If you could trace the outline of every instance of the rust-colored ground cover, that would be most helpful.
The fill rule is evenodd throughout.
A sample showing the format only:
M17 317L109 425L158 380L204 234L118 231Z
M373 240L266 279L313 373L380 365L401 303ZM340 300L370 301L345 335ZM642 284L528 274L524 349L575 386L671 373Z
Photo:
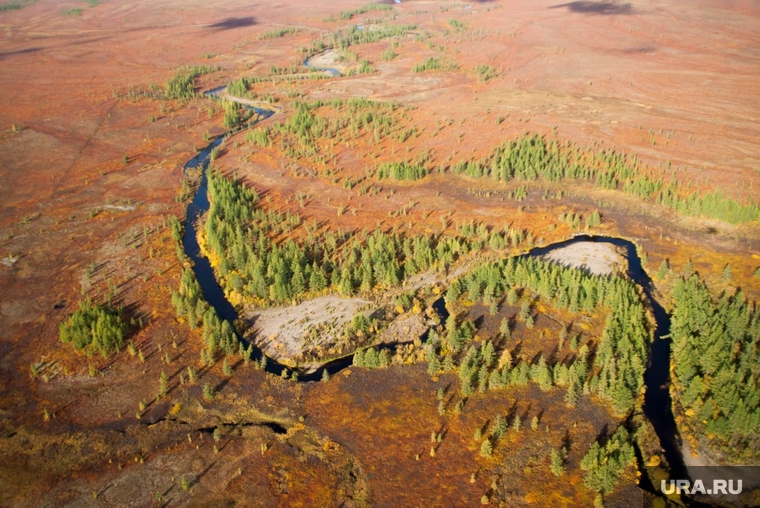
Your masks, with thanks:
M185 214L179 202L182 164L211 138L224 132L221 107L202 97L185 104L148 98L183 65L218 65L221 70L195 80L199 92L303 59L301 48L341 27L389 16L386 12L360 14L349 22L336 15L362 3L345 0L312 6L289 0L272 5L244 2L104 2L98 5L41 0L0 12L0 148L0 259L0 333L0 505L17 506L194 504L289 505L473 506L485 495L495 503L574 506L592 503L576 465L603 426L617 423L600 402L583 397L574 411L565 409L559 389L542 392L535 386L471 395L461 415L438 414L435 390L445 385L456 400L458 382L450 375L433 381L422 366L346 370L327 383L303 385L270 378L251 366L236 365L232 377L224 376L220 362L209 368L199 366L200 333L177 321L169 299L181 273L167 218ZM484 156L498 143L528 131L638 154L648 165L673 167L697 189L721 188L740 199L757 198L760 182L758 48L760 12L752 1L572 2L519 1L502 4L410 1L393 6L394 24L416 23L415 34L399 39L395 59L383 61L389 40L353 47L359 59L370 59L376 73L286 85L258 84L253 89L276 97L281 110L267 124L287 119L296 93L307 99L365 97L409 105L407 124L417 126L419 138L376 145L364 138L337 154L336 182L305 160L295 162L305 170L296 177L278 149L253 151L240 133L231 139L216 164L270 196L263 206L296 211L328 228L408 228L417 232L453 232L455 224L473 219L498 227L528 228L547 244L576 232L558 220L559 213L603 211L602 232L636 240L647 254L650 274L666 257L677 271L689 260L717 285L726 262L732 265L734 281L752 298L760 297L759 227L680 217L665 209L583 184L531 184L528 198L520 203L503 196L518 186L435 173L416 183L381 182L383 190L373 197L343 186L343 178L359 176L380 162L433 150L432 166ZM131 336L145 362L123 351L107 360L78 354L58 339L58 326L84 296L100 298L110 291L142 328ZM476 427L512 410L525 417L522 431L508 434L490 459L481 458L472 436ZM547 455L569 437L568 476L558 480L549 473ZM458 70L411 72L429 56L458 64ZM629 476L608 504L630 503L640 493ZM169 376L169 395L154 403L162 370ZM198 383L179 385L188 365L199 371ZM475 66L491 65L497 76L482 83ZM558 326L539 317L535 332L550 335ZM291 27L300 31L277 38L259 39L266 32ZM445 434L431 458L430 432ZM204 401L201 388L207 383L217 391L213 401ZM302 210L293 197L296 191L312 195ZM485 313L487 329L493 329L485 308L472 309L474 319ZM528 420L541 413L539 432L530 430ZM665 278L657 286L665 295L673 280ZM211 433L219 425L223 439L215 444ZM563 189L564 199L541 199ZM458 32L449 19L465 23Z

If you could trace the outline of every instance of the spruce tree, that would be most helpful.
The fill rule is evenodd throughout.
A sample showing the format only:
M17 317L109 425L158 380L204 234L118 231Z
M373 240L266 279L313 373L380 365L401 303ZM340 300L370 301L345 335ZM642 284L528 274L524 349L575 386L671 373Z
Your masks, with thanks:
M482 442L480 450L480 454L481 456L486 458L491 456L493 451L493 445L490 440L490 439L487 438Z
M530 303L527 301L523 301L521 305L521 310L520 308L519 316L522 321L526 321L527 319L530 315Z
M560 477L565 474L565 469L564 464L565 456L564 447L559 450L552 448L550 454L550 467L551 471L554 476Z
M683 269L683 273L684 277L689 278L694 272L694 271L691 260L689 257L686 264Z
M490 367L493 362L495 353L493 345L491 341L486 341L481 351L481 354L485 367Z
M722 275L722 279L724 282L728 282L732 280L732 271L730 263L727 263L724 268Z
M669 272L669 267L667 259L664 259L660 265L657 274L658 279L662 280L666 277Z
M506 317L501 320L500 328L500 332L502 336L505 340L509 340L511 335L511 328L509 322Z

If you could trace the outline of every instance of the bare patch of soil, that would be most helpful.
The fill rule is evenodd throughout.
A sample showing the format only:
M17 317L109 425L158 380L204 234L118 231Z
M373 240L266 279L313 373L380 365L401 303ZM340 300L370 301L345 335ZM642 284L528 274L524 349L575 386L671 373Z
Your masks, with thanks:
M408 342L418 339L427 331L429 325L422 315L414 314L402 314L397 317L391 322L387 328L380 333L374 343L379 344L392 344Z
M302 356L306 350L327 350L334 345L346 324L359 312L372 302L358 298L343 298L336 296L322 296L306 301L294 306L247 310L242 316L253 325L246 336L272 358L287 365L294 366L298 363L296 359ZM321 331L316 338L312 338L308 332L315 328Z
M198 93L242 77L267 75L270 66L304 61L300 48L375 13L348 22L324 20L363 3L353 0L308 4L289 0L273 6L240 1L198 3L105 2L69 17L47 2L25 2L22 9L0 12L3 27L0 72L0 261L0 505L21 506L121 503L213 506L254 501L263 506L337 506L442 504L477 505L484 494L508 506L530 503L578 506L593 503L576 465L598 433L618 423L603 407L583 397L572 411L563 405L562 392L529 387L470 397L461 416L452 414L456 381L451 375L432 381L421 366L374 371L351 368L328 382L304 385L273 378L235 359L230 377L220 367L200 364L201 334L176 320L170 299L182 270L168 229L157 227L171 216L184 216L184 206L174 201L181 187L181 165L210 139L223 133L222 109L208 97L182 103L151 98L182 64L218 66L221 70L195 80ZM417 35L398 38L394 59L382 61L390 40L351 48L377 68L376 74L279 84L272 94L286 116L292 99L371 97L407 105L420 134L406 143L386 142L378 159L370 158L367 138L336 159L336 181L318 175L322 168L302 162L297 177L277 149L250 154L242 133L231 139L216 165L239 174L269 198L265 206L280 210L296 209L287 199L297 191L312 194L301 213L329 229L393 228L439 235L466 221L531 230L546 244L577 232L556 220L560 212L603 210L600 232L633 238L649 256L650 274L667 258L674 270L656 283L665 293L688 260L720 288L738 284L752 298L760 296L758 226L731 227L686 217L607 191L576 185L561 199L541 199L545 186L531 184L526 201L509 200L503 195L518 186L435 173L416 183L382 182L383 192L371 197L343 186L344 181L386 161L433 150L431 168L485 155L492 147L525 131L557 135L586 145L638 153L646 162L672 168L702 189L720 188L740 198L757 198L760 125L753 116L760 96L757 9L748 1L632 3L624 11L584 9L549 1L520 0L501 6L492 2L454 3L446 10L434 3L406 2L393 6L397 23L415 23ZM122 352L108 359L76 353L58 339L58 327L84 297L103 299L109 292L137 323L129 336L144 359ZM525 428L498 445L493 459L481 458L472 432L500 413L542 420L535 435ZM548 339L572 318L542 311L539 305L533 331L517 322L514 339L524 341L526 354L552 351ZM558 480L548 472L547 455L570 438L569 476ZM494 336L500 319L518 310L504 305L494 317L483 306L473 306L469 317L483 320L485 336ZM431 56L459 64L459 70L415 73L411 70ZM631 476L608 505L634 505L640 492ZM419 331L419 319L402 315L387 331L395 338ZM251 406L287 430L283 435L250 419ZM264 41L261 34L282 27L298 27L300 32ZM481 82L475 66L491 65L497 77ZM169 394L156 401L162 371L169 379ZM437 388L447 388L444 415L437 413ZM731 262L734 281L718 282L725 263ZM573 329L593 337L594 317ZM445 433L440 443L430 444L430 432ZM181 383L191 367L199 381ZM213 401L202 398L205 384L215 393ZM450 19L464 22L465 30L454 31ZM221 425L221 442L209 435Z
M564 266L584 269L596 275L608 275L620 270L625 264L624 258L612 245L604 243L588 242L579 242L554 250L543 258L555 262Z

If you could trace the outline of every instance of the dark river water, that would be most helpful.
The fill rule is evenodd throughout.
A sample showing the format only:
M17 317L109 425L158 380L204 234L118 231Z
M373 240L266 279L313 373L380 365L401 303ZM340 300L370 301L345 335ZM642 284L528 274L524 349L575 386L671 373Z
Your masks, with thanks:
M670 324L669 315L655 297L652 281L644 269L634 244L627 240L615 237L580 235L569 240L530 250L529 255L542 256L556 250L578 242L604 242L625 250L628 262L628 276L641 287L652 308L656 323L649 359L644 376L646 391L643 411L654 427L671 469L671 476L675 478L688 478L680 448L680 439L673 415L670 395L668 390L669 376L670 340L661 338L669 334ZM192 260L193 270L207 301L216 311L219 317L233 323L239 318L238 313L226 298L216 279L208 259L201 254L197 239L196 224L198 217L210 209L207 189L208 183L205 171L209 164L211 151L223 142L224 137L216 139L185 164L184 169L201 167L201 179L198 189L188 207L182 244L186 255ZM310 372L299 372L299 381L316 381L322 378L324 370L332 375L350 366L353 360L353 354L330 362ZM266 371L280 376L286 367L267 356L266 361ZM448 314L442 297L432 305L444 322ZM254 345L252 359L260 360L265 354ZM262 120L272 115L271 111L256 109ZM220 89L212 91L212 95L219 94Z

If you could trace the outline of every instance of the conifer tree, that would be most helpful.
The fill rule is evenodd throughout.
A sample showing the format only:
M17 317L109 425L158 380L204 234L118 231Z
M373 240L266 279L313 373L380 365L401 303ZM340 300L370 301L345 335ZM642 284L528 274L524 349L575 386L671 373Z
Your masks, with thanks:
M486 458L491 456L493 451L493 445L490 440L491 439L486 439L481 443L480 454L481 456Z
M550 454L550 467L551 471L554 476L561 477L565 472L564 462L566 453L563 447L559 451L553 448L552 447Z
M731 263L727 263L724 268L722 275L722 279L724 282L728 282L732 280L732 270L730 264Z
M686 264L683 269L683 273L684 277L689 278L694 272L694 271L691 260L689 257Z
M482 353L481 354L485 367L490 367L493 362L495 353L493 343L487 340L482 349Z
M500 332L502 336L505 340L509 340L511 337L511 328L509 322L507 318L503 318L500 325Z
M669 267L668 260L664 259L660 265L657 274L658 279L664 279L667 275L669 272Z
M619 477L623 470L631 466L635 466L636 460L634 449L630 442L630 435L621 425L607 441L604 446L600 446L599 442L594 442L588 453L581 459L581 469L587 472L583 483L589 488L604 493L609 493L613 491Z

